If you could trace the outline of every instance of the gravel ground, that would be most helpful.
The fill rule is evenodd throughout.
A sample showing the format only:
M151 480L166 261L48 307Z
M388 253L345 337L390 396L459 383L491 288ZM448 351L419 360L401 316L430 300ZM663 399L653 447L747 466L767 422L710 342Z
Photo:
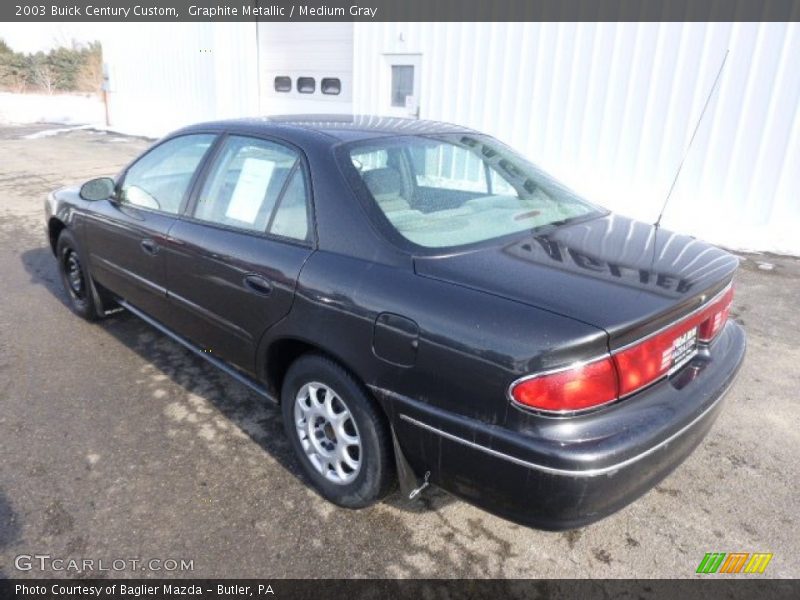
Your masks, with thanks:
M800 390L799 259L747 254L738 281L735 317L749 333L749 354L721 417L704 443L677 471L639 501L595 525L564 533L541 532L504 521L435 489L425 493L420 501L407 503L397 495L371 508L355 512L337 508L321 499L304 483L283 434L278 411L128 313L120 313L99 324L88 324L69 312L43 231L43 199L50 189L98 175L114 173L148 144L143 140L83 130L29 139L47 126L0 127L0 276L0 576L57 576L54 571L17 571L14 557L23 554L46 554L59 558L192 560L194 570L172 573L179 576L214 577L692 577L705 552L774 552L767 576L800 577L798 466L800 459ZM116 575L161 576L164 571L127 571Z

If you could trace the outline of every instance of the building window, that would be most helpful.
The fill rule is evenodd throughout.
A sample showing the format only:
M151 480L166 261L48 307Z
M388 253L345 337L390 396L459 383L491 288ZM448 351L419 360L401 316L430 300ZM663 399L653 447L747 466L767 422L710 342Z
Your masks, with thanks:
M406 98L414 94L413 86L414 74L414 69L413 65L391 65L391 105L394 107L404 107L406 104Z
M314 77L299 77L297 80L297 92L305 94L310 94L314 93L316 85Z
M287 76L276 76L274 80L274 88L276 92L291 92L291 78Z
M323 78L321 81L321 93L328 95L339 95L341 91L341 82L339 78Z

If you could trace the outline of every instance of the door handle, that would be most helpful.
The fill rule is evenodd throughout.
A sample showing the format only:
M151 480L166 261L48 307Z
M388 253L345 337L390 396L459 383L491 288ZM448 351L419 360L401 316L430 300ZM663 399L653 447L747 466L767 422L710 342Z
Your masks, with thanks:
M149 255L154 256L158 253L160 248L158 244L153 240L148 238L141 241L140 244L141 247L144 252Z
M270 283L264 278L258 275L248 275L244 277L244 285L252 292L262 295L268 295L271 293L272 287Z

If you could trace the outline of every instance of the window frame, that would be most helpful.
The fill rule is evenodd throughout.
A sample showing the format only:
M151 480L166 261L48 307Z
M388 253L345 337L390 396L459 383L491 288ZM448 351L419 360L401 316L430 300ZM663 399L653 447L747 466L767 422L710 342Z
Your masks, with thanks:
M127 165L116 178L114 192L111 198L118 206L145 211L178 219L183 216L192 197L198 179L203 173L210 158L216 154L216 149L221 138L221 131L209 130L198 130L177 134L158 141ZM122 188L128 176L130 169L160 147L171 142L183 137L195 136L210 135L214 137L195 168L176 212L143 206L124 201L122 197Z
M212 154L206 157L201 176L194 181L190 196L180 217L183 220L219 230L234 232L314 249L318 247L318 240L311 172L306 154L300 147L286 140L266 134L228 130L219 134ZM213 175L213 168L227 141L231 137L249 138L255 140L264 141L282 146L294 152L298 158L280 192L265 230L261 231L216 222L193 217L201 193L207 181ZM306 211L308 227L308 235L306 240L269 233L268 230L279 207L290 178L297 170L301 170L301 175L304 179L306 194Z

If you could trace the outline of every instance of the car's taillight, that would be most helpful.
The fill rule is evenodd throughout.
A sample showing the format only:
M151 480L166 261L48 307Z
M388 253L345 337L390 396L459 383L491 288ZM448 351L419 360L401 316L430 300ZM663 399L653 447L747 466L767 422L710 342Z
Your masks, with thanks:
M582 410L600 405L615 400L618 396L617 374L611 356L590 363L578 365L552 373L547 373L518 381L511 389L511 394L518 403L533 408L550 412L569 412Z
M667 374L673 367L673 353L675 342L697 327L697 341L708 343L720 332L728 318L733 298L733 288L731 285L726 291L700 310L666 329L634 345L613 354L620 377L620 397L625 396L652 383Z
M630 394L651 384L668 374L671 369L680 367L680 363L675 365L676 347L693 342L695 327L697 342L708 343L722 330L729 316L733 298L732 286L705 307L671 326L639 342L614 352L610 356L554 372L524 378L513 383L510 393L515 401L526 406L548 412L573 412L599 406Z
M690 331L696 325L685 323L678 326L672 327L614 355L615 360L620 376L620 395L625 396L655 381L668 372L672 365L672 352L674 340Z
M701 342L710 342L723 328L729 317L734 294L732 285L719 299L715 301L700 313L705 316L703 321L700 325L698 331L698 337Z

